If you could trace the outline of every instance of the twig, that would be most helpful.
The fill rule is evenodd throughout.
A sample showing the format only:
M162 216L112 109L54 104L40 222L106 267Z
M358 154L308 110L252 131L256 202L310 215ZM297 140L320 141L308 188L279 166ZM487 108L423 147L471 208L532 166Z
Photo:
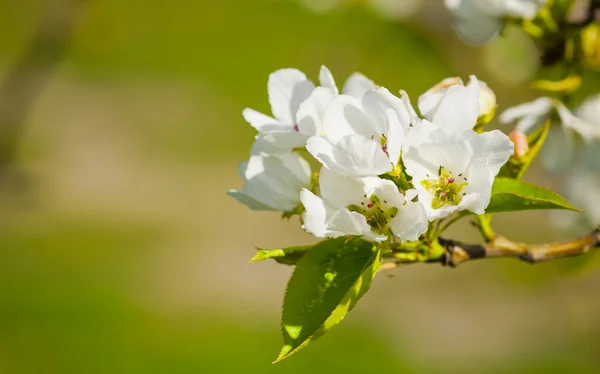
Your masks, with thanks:
M438 260L444 265L454 267L470 260L487 258L504 257L513 257L532 264L543 261L566 257L581 255L588 252L591 248L600 247L600 227L586 235L577 239L569 241L553 243L535 244L530 244L514 242L502 236L497 235L488 243L481 245L466 244L461 242L439 238L440 244L446 248L446 253Z
M419 254L416 248L398 248L384 256L384 261L380 269L387 270L414 263L440 263L445 266L454 267L471 260L490 258L507 257L515 258L532 264L543 261L585 254L591 249L600 246L600 227L590 233L577 239L563 242L536 244L529 244L512 241L500 235L496 235L488 242L484 244L468 244L457 241L442 238L438 238L437 242L430 244L436 249L431 251L431 255Z

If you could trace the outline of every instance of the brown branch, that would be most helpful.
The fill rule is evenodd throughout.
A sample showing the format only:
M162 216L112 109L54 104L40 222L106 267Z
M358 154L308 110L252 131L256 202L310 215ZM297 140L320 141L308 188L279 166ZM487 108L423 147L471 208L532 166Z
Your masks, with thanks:
M574 240L562 242L537 244L530 244L514 242L502 236L496 236L488 243L481 245L466 244L461 242L440 238L439 242L446 249L446 253L438 260L444 265L454 267L471 260L487 258L504 257L512 257L532 264L543 261L566 257L581 255L596 247L600 247L600 228L597 229L586 235Z

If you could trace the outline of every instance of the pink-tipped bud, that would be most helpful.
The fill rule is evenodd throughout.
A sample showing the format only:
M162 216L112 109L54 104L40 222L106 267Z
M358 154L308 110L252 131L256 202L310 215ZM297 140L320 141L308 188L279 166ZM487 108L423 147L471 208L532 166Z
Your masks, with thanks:
M375 205L373 203L369 203L367 206L369 208L371 208Z
M527 136L522 132L518 130L513 130L509 135L509 137L514 143L515 154L518 159L526 155L529 151Z
M453 183L455 180L454 176L453 178L452 176L449 180L448 178L448 183Z

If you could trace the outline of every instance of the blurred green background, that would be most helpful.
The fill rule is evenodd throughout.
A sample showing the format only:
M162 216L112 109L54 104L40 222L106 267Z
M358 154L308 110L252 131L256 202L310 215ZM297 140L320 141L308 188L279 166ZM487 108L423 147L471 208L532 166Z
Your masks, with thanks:
M254 133L240 113L246 106L268 113L266 83L269 72L285 67L298 67L315 80L321 63L330 67L341 86L346 76L357 70L393 91L405 88L413 99L446 76L475 74L495 89L501 109L534 96L525 83L536 71L537 51L515 31L483 48L467 47L456 38L440 0L423 0L415 12L395 20L357 0L322 14L291 0L0 0L0 104L4 143L15 143L14 156L0 171L0 373L367 373L598 373L600 368L600 256L596 254L532 266L512 260L477 261L454 270L432 265L416 265L379 275L371 291L344 323L322 339L279 365L271 365L280 347L279 311L283 290L291 269L274 263L247 264L257 246L268 248L315 241L294 222L283 222L275 213L253 213L224 194L228 189L241 187L235 166L248 156ZM546 212L499 215L495 227L517 240L545 241L572 237L586 230L560 231L549 225ZM551 188L561 181L534 169L528 178ZM466 222L451 231L452 237L477 240Z

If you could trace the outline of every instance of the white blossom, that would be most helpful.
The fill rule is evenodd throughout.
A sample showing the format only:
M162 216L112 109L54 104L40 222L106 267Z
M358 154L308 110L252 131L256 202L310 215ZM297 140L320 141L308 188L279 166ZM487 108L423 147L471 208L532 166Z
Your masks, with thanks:
M495 113L496 105L496 97L494 93L485 82L477 80L476 76L471 76L468 84L465 88L463 81L458 77L447 78L441 81L419 97L418 102L418 106L421 113L425 118L431 121L439 122L440 118L448 118L448 112L458 110L469 110L472 108L460 108L466 104L472 106L472 97L478 96L478 118L483 121L488 122ZM443 110L437 115L439 108ZM442 105L445 100L446 104Z
M297 131L298 127L296 115L301 103L305 101L315 88L313 82L307 79L306 75L297 69L288 68L276 71L269 76L267 87L273 117L258 112L249 108L244 109L243 115L247 122L259 132L253 154L259 149L266 152L285 151L304 146L307 137Z
M334 97L340 94L330 70L323 65L320 70L319 78L321 86L316 88L311 94L299 107L297 114L297 126L296 130L305 136L306 140L311 136L320 135L324 135L323 122L326 108ZM343 94L353 97L359 100L362 99L366 92L375 86L373 82L360 73L353 73L346 81L342 90Z
M553 113L557 114L560 126L551 129L541 153L540 158L543 168L552 171L563 171L569 166L575 153L576 143L575 134L579 135L586 143L597 141L600 137L600 126L595 126L586 119L574 114L560 101L547 97L541 97L530 102L524 103L505 110L499 117L499 121L505 124L517 121L516 129L527 134L539 127L552 118ZM589 103L587 108L582 106L584 112L589 112L594 108Z
M529 102L520 104L516 106L507 109L500 114L499 119L500 123L507 124L517 120L516 129L527 134L540 126L547 120L549 119L554 106L552 98L548 97L541 97Z
M586 144L579 157L565 177L565 189L566 197L576 206L583 209L583 214L589 223L595 226L600 225L600 140ZM587 121L595 127L600 128L600 93L586 99L578 108L576 112L579 117ZM561 224L572 221L567 217L575 217L574 214L564 214L556 213L552 217L560 217ZM576 217L582 217L578 213Z
M424 205L430 221L444 217L456 211L467 209L477 214L483 214L490 201L493 181L500 169L514 152L514 145L506 135L497 130L478 134L471 130L459 133L424 120L407 135L402 158L407 172L412 178L413 185L418 192L419 201Z
M244 184L241 190L229 190L228 195L233 197L253 210L267 210L287 212L293 211L300 203L300 191L304 188L309 188L311 183L311 171L308 162L295 153L267 155L262 154L250 156L249 161L240 163L238 170Z
M468 42L476 44L485 42L492 38L503 26L504 20L508 18L527 19L533 19L541 8L543 7L547 0L445 0L445 5L455 16L457 20L456 28L460 36Z
M366 92L362 100L346 95L340 95L331 100L324 114L323 123L324 135L311 137L307 143L307 150L326 167L340 174L351 176L357 176L379 175L392 171L396 166L399 159L403 140L411 124L416 122L416 114L410 104L408 97L404 94L402 99L392 94L386 89L382 87L376 87Z
M252 150L252 154L288 152L295 148L303 148L310 136L322 134L322 122L324 111L332 98L340 94L330 70L322 65L319 75L320 86L315 88L313 83L307 79L303 73L295 69L282 69L270 74L268 85L269 100L271 104L274 118L262 114L250 109L246 109L242 112L246 120L259 131L258 135ZM361 99L364 93L374 86L373 82L360 73L353 73L347 80L343 88L342 93Z
M577 109L576 112L577 116L581 118L596 127L596 128L600 128L600 94L596 94L585 99Z
M319 179L322 197L317 196L305 188L301 193L301 199L305 209L303 216L303 228L308 232L318 237L337 237L347 235L362 235L368 239L380 242L386 240L391 234L403 241L415 240L428 229L427 218L424 208L420 203L410 201L414 195L413 191L407 191L407 197L401 193L393 182L376 177L368 177L356 178L341 175L322 167Z

